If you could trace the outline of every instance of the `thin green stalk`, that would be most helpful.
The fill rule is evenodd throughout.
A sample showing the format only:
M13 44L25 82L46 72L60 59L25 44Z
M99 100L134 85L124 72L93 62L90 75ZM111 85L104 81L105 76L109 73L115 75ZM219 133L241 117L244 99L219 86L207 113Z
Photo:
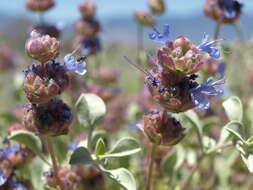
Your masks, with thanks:
M52 162L53 166L54 176L61 190L67 190L69 189L65 187L64 182L63 184L58 175L58 168L59 170L55 154L54 153L52 140L51 140L49 136L46 140L47 140L47 146Z
M141 54L143 50L143 27L142 25L138 25L137 34L137 62L140 66L141 62Z
M221 25L222 25L221 21L217 21L216 24L214 35L214 36L213 40L217 40L219 37L219 36L221 29Z
M152 176L153 172L153 167L154 161L156 150L158 146L157 142L156 144L155 142L152 147L150 158L149 164L148 175L146 190L151 190L152 179L153 175Z

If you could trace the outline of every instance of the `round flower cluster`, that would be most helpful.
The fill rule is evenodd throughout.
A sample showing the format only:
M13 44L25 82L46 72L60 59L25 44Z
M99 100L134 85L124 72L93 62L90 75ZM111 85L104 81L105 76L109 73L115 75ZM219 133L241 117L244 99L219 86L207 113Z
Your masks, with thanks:
M31 150L24 145L19 143L10 141L6 138L2 141L3 146L0 150L0 188L7 189L20 189L24 190L28 189L28 187L20 181L16 179L15 172L15 170L20 168L30 161L34 158L34 155ZM25 129L22 124L16 123L9 127L8 132L10 134L15 131L18 130L25 130Z
M73 46L76 48L81 46L81 53L86 56L94 54L100 51L101 50L101 46L99 38L98 38L97 34L100 30L100 26L99 22L95 18L96 8L96 4L90 0L86 0L79 5L79 10L83 17L76 21L75 26L75 30L77 35L78 35L75 40L74 38Z
M47 23L43 20L43 16L42 14L47 11L55 5L55 4L54 0L27 0L26 4L26 8L30 10L31 11L38 12L39 16L39 23L36 25L32 26L28 29L28 33L29 33L34 30L38 31L39 32L44 35L49 34L47 35L57 38L61 37L60 36L60 28L57 26L52 25Z
M72 120L72 114L70 108L64 103L60 99L56 98L59 95L69 86L69 79L68 72L84 75L86 71L85 67L87 63L82 59L75 59L74 54L75 52L68 54L64 57L64 64L60 64L58 60L60 46L60 42L55 38L45 35L44 36L33 30L30 37L27 41L25 47L27 54L37 62L28 67L24 72L25 76L24 83L24 91L29 102L24 107L24 122L26 129L33 132L37 135L59 135L67 133Z
M218 40L212 41L208 41L208 35L204 34L203 38L200 44L198 45L193 44L189 39L183 36L178 36L173 42L169 38L170 31L168 25L164 25L163 32L159 32L156 28L153 27L153 32L148 35L151 40L162 44L156 51L156 55L151 57L149 63L151 67L149 71L141 68L133 63L126 57L125 57L128 62L143 72L146 76L145 83L154 101L161 106L162 111L156 111L144 117L142 123L142 129L151 142L161 145L170 146L179 142L183 137L183 129L179 122L167 113L170 112L175 113L184 112L190 109L197 107L201 109L208 109L210 105L209 97L219 97L224 94L223 86L224 82L223 75L224 71L217 76L218 80L214 82L211 77L202 83L200 84L195 80L199 77L197 73L202 67L207 65L210 67L207 63L217 63L217 61L220 57L220 50L216 47ZM217 71L217 68L211 67L212 71Z
M226 23L233 23L239 18L241 14L242 4L239 0L206 0L205 2L204 11L206 15L207 16L219 22Z

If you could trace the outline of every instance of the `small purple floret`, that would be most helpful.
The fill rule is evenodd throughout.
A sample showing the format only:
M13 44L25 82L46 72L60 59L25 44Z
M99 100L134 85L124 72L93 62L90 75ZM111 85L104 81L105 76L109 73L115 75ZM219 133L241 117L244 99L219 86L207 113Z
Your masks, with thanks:
M192 101L198 108L203 109L208 109L210 105L210 102L209 102L207 97L210 96L219 97L223 95L224 94L224 90L223 86L224 82L224 79L221 79L217 81L212 83L213 79L211 77L201 84L198 85L198 86L191 89L190 92L192 100Z
M154 26L153 28L153 32L149 34L149 39L156 42L160 43L165 44L168 42L169 42L169 37L170 33L169 26L168 24L165 24L163 28L163 33L160 33Z
M220 40L208 41L209 37L210 36L205 33L199 46L198 47L199 50L206 52L213 58L216 59L220 58L220 49L219 49L215 47L217 42L222 40Z

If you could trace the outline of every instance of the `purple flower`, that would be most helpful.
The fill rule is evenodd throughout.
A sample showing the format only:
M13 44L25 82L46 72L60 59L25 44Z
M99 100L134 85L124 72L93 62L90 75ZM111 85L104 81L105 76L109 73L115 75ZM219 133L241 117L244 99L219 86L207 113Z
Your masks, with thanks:
M1 186L6 183L7 179L8 179L4 174L4 173L0 168L0 186Z
M210 41L210 42L208 41L209 35L208 36L205 32L204 35L202 39L201 43L198 47L199 50L206 52L213 58L218 59L220 56L220 49L219 49L215 47L217 42L220 41L221 41L221 39L219 40Z
M3 149L0 149L0 160L2 160L6 158L6 157L12 153L16 152L20 150L20 145L17 143L15 143L10 146Z
M237 0L225 0L221 2L220 1L220 6L223 8L224 12L224 16L227 18L232 18L236 16L236 14L241 12L241 10L242 6L243 6L241 2Z
M69 53L71 54L67 54L64 58L64 66L67 71L71 71L75 72L80 75L84 75L87 72L86 67L86 62L82 59L76 60L74 56L73 57L73 53Z
M170 32L169 29L169 25L167 24L165 24L163 28L163 33L160 33L154 26L153 28L153 32L149 34L149 39L156 42L164 44L168 42L169 40L169 36Z
M11 177L13 178L9 179L9 181L8 181L10 185L12 190L27 190L27 188L21 183L17 181L15 177Z
M211 77L206 80L206 81L191 89L190 90L192 101L198 108L203 109L208 109L210 105L210 102L209 102L207 97L210 96L219 97L223 95L224 94L223 85L225 81L223 80L225 79L221 79L217 81L212 83L213 79Z
M99 38L95 37L97 38L88 39L84 39L82 43L81 50L81 54L86 56L96 52L101 51L101 46Z

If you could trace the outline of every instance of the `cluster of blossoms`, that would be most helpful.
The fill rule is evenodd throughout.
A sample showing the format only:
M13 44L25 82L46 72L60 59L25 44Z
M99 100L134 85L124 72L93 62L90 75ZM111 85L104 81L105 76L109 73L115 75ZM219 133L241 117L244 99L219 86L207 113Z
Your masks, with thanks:
M4 189L9 190L7 189L16 190L25 190L29 189L29 184L24 183L23 180L17 179L15 172L15 170L16 170L22 167L32 159L34 158L34 155L31 150L24 145L19 143L10 141L6 138L2 141L3 146L0 150L0 189ZM14 123L9 127L8 132L10 136L14 131L19 130L25 130L25 129L22 124L18 123Z
M79 10L83 17L76 21L75 26L75 31L77 35L78 35L74 41L74 47L81 47L81 53L86 56L90 55L95 54L101 50L101 46L100 41L97 35L100 30L100 26L99 22L95 18L96 8L96 4L90 0L86 0L79 5Z
M233 23L240 17L241 13L242 3L238 0L206 0L205 2L204 11L206 15L207 16L219 22L226 23Z
M204 34L203 38L200 44L198 45L193 44L190 40L183 36L178 36L173 42L169 38L170 33L168 25L164 25L163 32L159 32L156 28L153 28L153 32L148 36L151 40L162 44L158 49L157 47L156 55L150 58L149 64L153 65L150 71L140 69L146 74L145 83L152 97L165 111L154 111L143 118L143 130L152 142L162 145L167 145L169 146L177 143L182 139L184 130L182 127L168 112L176 113L183 112L196 107L203 109L208 109L210 105L208 97L218 97L223 95L223 87L224 81L223 76L219 76L218 80L214 82L212 76L200 84L196 80L198 76L196 73L201 69L206 61L207 60L212 63L216 61L220 56L220 50L215 46L219 40L208 42L208 35Z
M24 91L29 102L24 107L26 112L24 118L25 127L37 135L54 135L65 134L68 132L68 128L72 120L72 116L70 108L57 97L59 95L69 86L69 78L68 73L72 72L83 75L86 71L85 67L86 65L83 59L76 59L73 54L76 53L67 54L64 58L64 64L60 64L58 60L60 46L60 42L55 38L51 37L48 35L42 35L33 30L29 39L27 40L25 48L28 55L39 63L34 63L24 71L25 76L24 83Z
M29 33L34 30L35 30L44 35L49 35L52 37L59 38L60 36L60 28L57 26L52 25L44 22L43 17L42 19L43 15L42 14L52 8L55 4L54 0L27 0L26 4L26 8L30 10L31 11L38 12L38 13L40 17L39 24L32 26L28 29L28 33Z

